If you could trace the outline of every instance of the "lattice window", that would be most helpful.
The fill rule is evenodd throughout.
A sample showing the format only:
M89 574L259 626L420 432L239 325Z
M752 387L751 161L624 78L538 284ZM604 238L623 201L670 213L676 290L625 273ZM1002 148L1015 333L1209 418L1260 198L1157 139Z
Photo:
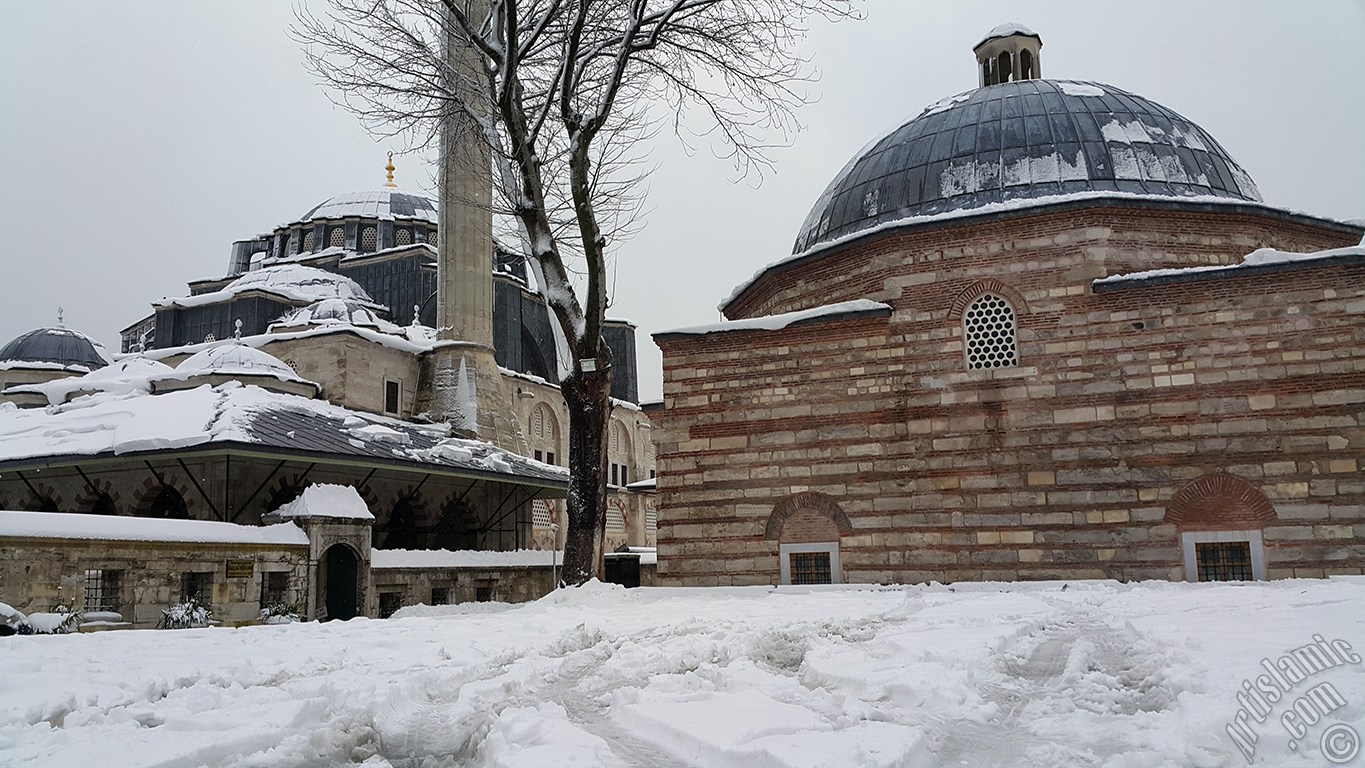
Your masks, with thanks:
M532 516L533 528L549 529L552 524L551 510L548 502L544 500L536 500L532 502Z
M121 572L110 570L86 570L85 575L84 604L84 612L118 612L120 604L119 597L121 582Z
M606 517L606 531L620 533L626 531L626 524L623 512L620 508L614 505L609 505Z
M791 573L791 584L832 584L832 576L831 557L829 552L794 552L789 554Z
M313 251L315 243L315 231L310 230L304 235L302 252L309 252Z
M1196 543L1195 548L1199 581L1244 581L1253 580L1250 542L1245 541L1238 542L1220 542Z
M400 229L395 232L395 244L398 246L403 246L410 245L412 241L411 231L406 229Z
M645 516L645 523L647 534L655 534L657 530L657 508L652 502L646 505Z
M426 234L426 243L430 245L437 245L437 232L434 230L429 230Z
M205 572L183 572L182 579L181 602L192 600L196 601L199 605L207 607L211 605L212 595L213 573Z
M376 250L377 236L377 230L373 227L366 227L361 231L360 246L359 250L363 252L371 252Z
M331 230L329 244L332 247L344 247L345 241L345 231L344 227L336 227Z
M991 369L1013 366L1018 364L1015 312L1007 300L993 294L987 294L980 297L969 306L963 316L963 326L967 365L968 369Z

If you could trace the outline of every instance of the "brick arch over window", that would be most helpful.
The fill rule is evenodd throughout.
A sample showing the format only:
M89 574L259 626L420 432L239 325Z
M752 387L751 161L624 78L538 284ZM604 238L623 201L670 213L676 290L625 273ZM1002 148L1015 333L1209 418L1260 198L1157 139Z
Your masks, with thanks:
M21 509L28 511L59 512L64 510L64 498L51 486L45 483L40 482L30 486L31 490L24 495L24 500L21 505Z
M1260 490L1243 479L1227 473L1210 473L1195 479L1179 490L1168 505L1164 520L1186 530L1219 530L1260 529L1278 519L1272 504Z
M783 527L787 520L799 512L811 511L830 520L840 535L852 533L852 526L849 519L832 497L816 492L802 492L789 497L776 505L767 522L764 535L765 540L780 541Z
M76 504L77 511L95 514L118 514L120 495L109 480L96 479L88 483L77 499Z
M183 505L186 519L194 519L194 509L195 501L187 485L172 477L162 474L160 483L155 477L146 478L139 487L133 491L133 506L135 516L150 517L159 497L166 491L171 492L158 507L158 511L166 511L165 504L174 502L176 496Z
M991 278L976 281L960 291L951 303L946 319L951 324L959 323L966 309L976 300L985 294L994 294L1008 300L1018 317L1030 312L1027 303L1020 292L999 280Z

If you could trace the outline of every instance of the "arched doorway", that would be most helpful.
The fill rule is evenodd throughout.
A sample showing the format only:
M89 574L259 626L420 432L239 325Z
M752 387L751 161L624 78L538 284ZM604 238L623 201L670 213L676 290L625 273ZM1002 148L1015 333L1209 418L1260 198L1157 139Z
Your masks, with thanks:
M358 559L351 548L342 544L336 544L328 549L323 560L323 572L321 580L323 587L326 620L348 620L358 615L357 605L358 601Z

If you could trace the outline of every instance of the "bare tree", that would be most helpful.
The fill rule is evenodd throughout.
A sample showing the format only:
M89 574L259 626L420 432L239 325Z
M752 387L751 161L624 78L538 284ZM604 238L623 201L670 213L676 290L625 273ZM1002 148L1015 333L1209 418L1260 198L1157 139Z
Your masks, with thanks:
M599 574L606 506L607 433L611 406L611 355L602 335L609 288L606 265L610 245L637 220L643 170L638 146L662 125L687 141L703 141L732 158L740 175L767 169L769 148L787 143L797 126L794 110L806 101L812 70L795 51L812 17L839 19L855 15L854 0L331 0L331 10L321 17L302 11L294 34L305 43L310 65L337 100L359 115L371 130L425 146L442 137L446 156L461 144L472 173L491 173L494 209L515 225L526 244L538 287L567 337L573 369L559 382L570 414L568 520L563 580L577 585Z

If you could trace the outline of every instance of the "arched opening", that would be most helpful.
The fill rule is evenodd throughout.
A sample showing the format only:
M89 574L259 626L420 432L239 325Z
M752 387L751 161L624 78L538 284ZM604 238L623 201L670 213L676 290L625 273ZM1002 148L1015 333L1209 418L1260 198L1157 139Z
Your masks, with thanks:
M1180 489L1168 505L1164 522L1174 524L1180 532L1184 573L1186 581L1239 581L1266 579L1266 564L1262 533L1265 526L1277 520L1277 515L1271 503L1263 493L1249 482L1229 473L1215 472L1197 478Z
M395 502L386 525L383 549L426 549L425 537L418 523L420 509L413 496L402 496Z
M989 59L981 61L982 73L982 81L983 85L990 85L994 84L990 65L991 63Z
M1004 83L1010 81L1013 71L1011 56L1008 51L1001 52L997 59L997 71L998 83Z
M51 496L36 497L30 506L33 511L48 512L59 512L59 507L56 501Z
M321 578L326 613L323 620L348 620L358 615L358 559L350 547L342 544L335 544L327 550L323 558Z
M776 505L765 526L764 539L779 543L779 584L807 584L842 583L842 568L840 560L839 543L842 535L853 532L851 522L832 497L816 492L797 493Z
M1017 366L1018 362L1016 314L1009 301L1000 296L989 293L979 297L968 306L963 314L963 334L966 363L968 369L990 369Z
M478 534L474 511L468 503L460 499L452 499L443 506L434 530L434 547L438 549L455 550L478 550Z
M1026 49L1019 52L1020 75L1020 79L1033 79L1033 58L1032 53Z
M153 518L172 519L188 519L189 517L187 505L180 493L175 489L169 486L163 486L149 507L148 516Z
M95 498L88 513L100 515L116 515L117 513L115 501L109 493L101 493Z
M529 423L529 433L530 445L535 459L550 464L559 464L563 457L559 447L559 428L557 419L548 405L542 403L536 405L532 411Z
M631 442L627 429L620 421L612 420L609 429L609 445L610 483L617 486L626 486L636 478L632 478L630 468Z

